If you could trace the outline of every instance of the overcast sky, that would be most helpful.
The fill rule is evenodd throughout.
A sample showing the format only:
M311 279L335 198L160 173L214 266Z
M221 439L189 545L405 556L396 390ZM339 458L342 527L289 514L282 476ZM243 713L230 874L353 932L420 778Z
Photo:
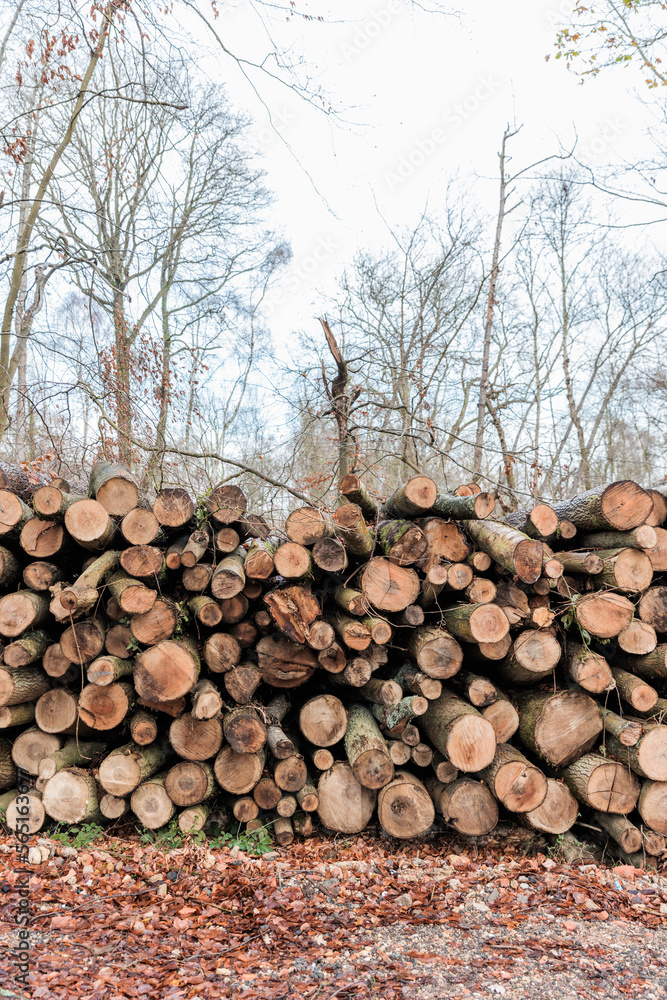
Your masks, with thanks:
M310 4L328 18L324 23L295 19L273 27L277 39L302 54L325 90L343 113L340 124L311 109L286 89L260 82L261 92L284 142L270 126L268 114L250 90L224 66L220 70L234 100L245 105L254 115L253 140L264 158L268 183L278 196L273 217L292 244L295 259L270 302L271 328L278 341L288 340L296 329L311 329L320 336L314 319L322 310L322 294L332 289L335 275L360 246L383 247L390 243L383 217L390 226L414 223L426 204L436 213L449 180L455 176L470 193L471 203L493 212L497 185L497 151L507 122L523 125L512 145L513 167L524 166L578 140L579 156L596 166L645 148L649 114L632 91L636 85L648 97L635 70L620 69L582 83L560 62L544 60L553 49L556 28L573 8L572 0L469 0L458 15L427 14L400 0L337 0L337 4ZM235 4L225 4L217 26L230 48L259 55L266 45L256 20Z

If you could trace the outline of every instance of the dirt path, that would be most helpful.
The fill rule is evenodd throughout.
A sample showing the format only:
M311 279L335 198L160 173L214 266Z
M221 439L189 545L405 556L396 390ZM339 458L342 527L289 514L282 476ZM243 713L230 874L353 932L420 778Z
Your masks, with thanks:
M365 837L342 843L316 837L259 859L231 851L188 847L166 852L138 842L108 838L78 852L58 846L56 855L21 876L9 841L0 842L0 945L10 948L18 941L16 916L22 877L30 881L31 985L28 993L12 975L12 951L0 953L2 996L98 1000L146 997L192 1000L292 1000L382 1000L507 997L516 1000L567 1000L632 997L650 1000L667 997L667 880L662 874L621 866L570 865L499 842L477 851L443 836L416 848Z

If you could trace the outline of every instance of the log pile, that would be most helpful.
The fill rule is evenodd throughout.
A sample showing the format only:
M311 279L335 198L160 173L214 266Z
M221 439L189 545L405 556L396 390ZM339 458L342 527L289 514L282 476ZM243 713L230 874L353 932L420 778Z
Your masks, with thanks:
M667 835L667 559L667 502L661 493L624 480L550 506L538 501L502 518L493 498L472 484L444 493L428 476L415 476L385 499L373 495L354 474L342 479L338 508L300 507L279 531L249 511L241 488L223 484L198 501L178 487L145 498L127 470L100 461L93 469L87 493L61 479L30 486L18 467L0 465L0 807L10 827L19 817L33 833L45 823L111 822L130 815L151 830L175 818L186 833L213 822L234 822L250 830L269 825L281 846L311 832L316 816L326 829L349 834L363 830L374 818L389 835L405 839L426 833L437 817L463 836L488 835L502 816L548 834L563 834L581 817L624 858L661 854ZM33 782L27 810L17 798L17 767Z

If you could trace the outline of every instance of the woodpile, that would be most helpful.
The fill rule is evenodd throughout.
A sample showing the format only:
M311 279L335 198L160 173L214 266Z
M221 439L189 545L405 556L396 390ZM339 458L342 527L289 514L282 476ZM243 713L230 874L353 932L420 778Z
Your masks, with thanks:
M437 818L457 833L474 837L491 833L500 816L549 834L564 834L579 817L624 856L661 853L667 836L667 582L667 503L662 493L621 481L553 505L537 502L502 518L493 499L473 484L445 493L428 476L415 476L383 500L354 475L344 477L337 510L305 506L293 511L280 531L249 511L241 488L227 483L198 501L177 487L147 499L126 470L102 461L93 468L87 496L61 479L31 487L19 468L2 464L0 496L0 807L9 825L22 815L31 833L45 824L113 821L131 815L154 830L176 817L182 831L198 831L214 819L255 829L268 824L281 845L312 831L315 817L329 830L351 835L375 820L391 837L410 838L426 833ZM27 811L17 799L17 768L33 782Z

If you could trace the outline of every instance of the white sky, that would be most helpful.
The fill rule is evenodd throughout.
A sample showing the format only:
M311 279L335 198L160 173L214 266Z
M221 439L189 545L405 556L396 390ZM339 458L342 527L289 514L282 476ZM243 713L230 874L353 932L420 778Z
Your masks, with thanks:
M254 140L265 161L268 184L278 196L273 217L293 246L294 260L270 306L272 332L279 345L291 339L293 331L307 329L319 338L319 326L314 319L322 310L323 294L332 290L335 275L360 246L388 246L388 232L374 204L374 198L390 226L415 222L426 203L436 212L448 180L454 176L471 189L471 204L493 211L496 197L497 152L504 127L510 121L524 126L510 148L516 169L558 151L560 141L569 146L577 133L579 156L596 166L620 157L633 157L645 146L649 114L631 90L634 85L649 98L635 69L606 72L582 85L562 63L544 59L553 50L556 26L565 22L574 0L470 0L458 16L428 15L399 0L340 0L335 4L313 2L310 6L336 22L313 23L294 18L275 29L275 38L302 51L326 91L343 110L349 124L336 125L278 86L261 83L262 92L282 135L306 170L301 169L269 124L268 116L253 94L221 63L213 70L226 81L232 100L245 105L255 117ZM216 26L232 50L260 53L264 46L256 19L234 3L225 5Z

